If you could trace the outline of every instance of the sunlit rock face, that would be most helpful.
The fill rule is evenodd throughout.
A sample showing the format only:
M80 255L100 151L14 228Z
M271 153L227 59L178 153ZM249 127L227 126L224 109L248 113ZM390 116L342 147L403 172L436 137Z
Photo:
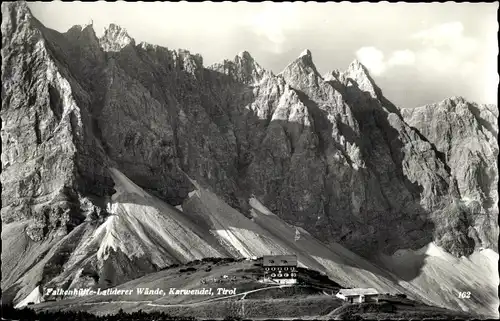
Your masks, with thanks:
M316 69L311 51L306 50L277 75L261 67L248 52L239 53L233 59L205 67L201 56L182 50L173 50L145 43L136 44L123 28L111 24L101 38L97 38L91 24L84 27L76 26L64 33L48 29L33 17L24 3L2 4L2 221L5 227L1 239L12 247L2 252L2 285L15 290L19 279L27 284L24 291L27 296L39 281L69 280L63 271L80 271L82 284L104 282L108 272L99 276L103 267L86 240L103 224L111 225L108 203L117 190L109 168L115 168L148 193L173 206L183 205L196 184L214 193L232 207L250 217L248 198L254 197L286 222L303 228L327 245L338 242L357 253L368 257L379 252L390 254L399 249L419 249L433 241L456 256L469 255L478 247L492 247L498 234L495 219L498 209L496 159L498 153L496 107L475 105L457 97L435 105L406 110L398 108L388 101L362 64L355 60L345 71L334 71L321 76ZM169 260L163 261L133 257L118 249L105 269L124 266L110 282L115 284L159 268ZM78 248L79 258L69 256Z
M99 43L103 51L108 52L116 52L121 50L128 45L135 45L135 41L128 34L126 30L115 24L110 24L108 28L106 28L103 37L99 38Z

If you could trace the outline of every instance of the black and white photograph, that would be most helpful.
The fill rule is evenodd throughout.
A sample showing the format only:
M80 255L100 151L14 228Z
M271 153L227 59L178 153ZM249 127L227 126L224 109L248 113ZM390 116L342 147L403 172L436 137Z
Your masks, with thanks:
M484 320L499 318L498 133L498 2L389 3L321 2L50 2L6 1L1 4L2 65L1 146L1 315L5 321L246 320Z

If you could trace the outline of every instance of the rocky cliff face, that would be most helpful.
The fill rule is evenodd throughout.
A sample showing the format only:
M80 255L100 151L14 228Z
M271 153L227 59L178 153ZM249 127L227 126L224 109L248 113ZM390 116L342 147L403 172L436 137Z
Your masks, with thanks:
M497 168L498 148L498 126L497 122L498 110L496 106L477 104L466 100L462 97L453 97L438 103L411 109L403 109L402 114L406 122L432 143L449 167L455 186L454 205L447 209L455 214L451 216L461 217L463 221L461 229L463 235L467 235L484 248L497 248L498 232L498 172ZM454 243L455 237L447 236L446 243Z
M3 249L2 260L3 285L12 286L36 264L43 261L52 246L70 234L72 238L63 251L72 252L88 231L85 224L101 225L109 215L106 205L115 191L109 167L116 168L147 192L172 205L182 205L194 188L193 181L216 194L232 207L250 216L249 198L253 196L284 220L305 229L327 245L337 242L364 256L380 252L391 253L400 248L420 248L434 240L456 255L467 255L479 247L490 246L495 236L492 220L497 198L492 167L499 149L491 147L497 132L490 109L465 102L442 108L440 116L432 107L425 107L423 112L399 110L386 99L362 64L355 60L345 72L334 71L322 77L315 68L311 52L305 51L278 75L264 69L245 51L230 60L204 68L201 56L182 50L175 51L145 43L136 44L120 26L110 25L101 39L97 38L91 25L71 28L66 34L47 29L33 17L24 3L2 4L2 205L3 239L13 244L21 236L24 246ZM44 276L40 283L60 274L70 257L60 254L51 264L50 277ZM436 122L453 116L456 121L447 127L430 126L426 116ZM476 201L477 207L456 201L457 197ZM115 283L137 276L122 270L123 278ZM144 273L159 267L149 264ZM20 258L18 253L28 253L29 257ZM467 144L463 140L475 134Z
M2 86L2 204L2 221L6 223L23 220L31 220L26 232L33 241L40 241L51 231L57 229L70 230L85 219L80 202L85 194L101 195L105 194L106 181L102 165L104 155L95 142L94 134L83 125L90 121L90 97L82 87L86 82L77 83L68 69L62 66L68 62L52 58L56 47L50 44L43 34L44 28L32 17L25 6L2 6L2 35L2 76L5 81Z

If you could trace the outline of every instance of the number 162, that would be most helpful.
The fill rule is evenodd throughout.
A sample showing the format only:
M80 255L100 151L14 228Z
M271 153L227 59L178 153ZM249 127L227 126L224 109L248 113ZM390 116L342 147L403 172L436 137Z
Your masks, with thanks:
M461 298L470 298L471 293L469 292L459 292L458 297Z

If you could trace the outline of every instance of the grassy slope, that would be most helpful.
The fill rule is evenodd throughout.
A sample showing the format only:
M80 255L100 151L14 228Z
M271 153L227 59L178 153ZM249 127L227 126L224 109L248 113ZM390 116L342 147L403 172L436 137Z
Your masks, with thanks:
M191 262L187 265L169 268L129 282L117 287L117 289L134 289L134 295L113 296L76 298L53 302L47 302L34 306L38 311L78 310L85 311L101 315L115 313L122 309L126 312L139 311L155 311L160 310L173 315L186 316L194 316L202 318L222 318L228 315L244 315L248 317L288 317L311 316L327 313L340 306L342 302L333 296L324 294L323 290L332 293L339 289L339 285L315 271L301 269L301 277L298 281L306 283L303 287L297 287L281 289L270 288L277 285L259 283L258 279L261 275L261 267L259 262L243 260L232 262L225 260L218 262L211 262L206 260ZM167 292L169 288L190 289L214 287L214 296L183 295L175 296L152 296L138 295L135 291L137 287L162 288ZM267 288L271 289L248 294L242 301L240 296L206 303L202 301L226 297L222 295L218 296L215 289L219 287L230 288L237 287L237 294L256 289ZM228 275L231 280L223 283L210 282L214 279L221 280L223 275ZM195 271L184 272L188 267L196 269ZM200 283L201 279L208 280L207 284Z
M80 310L100 315L115 314L120 308L129 313L140 310L147 312L160 311L181 317L192 316L199 318L220 319L228 316L258 319L259 318L313 318L336 319L356 316L367 319L430 318L457 317L469 319L469 315L423 304L409 299L393 298L391 303L350 305L346 305L334 296L328 294L336 293L340 286L317 271L300 268L299 286L284 288L276 288L271 285L257 282L261 274L261 262L244 260L233 262L227 259L206 259L202 261L194 261L182 266L175 266L126 283L116 288L123 289L134 289L138 287L161 288L168 291L170 287L193 289L205 287L222 287L229 288L236 287L238 293L260 288L266 288L266 290L250 293L244 296L232 297L208 302L204 302L218 297L196 296L140 296L135 293L131 296L108 296L105 301L96 296L79 299L70 299L54 302L47 302L33 306L39 311ZM211 283L209 280L215 278L220 280L224 274L236 280L220 283ZM200 284L201 279L208 280L207 284ZM196 270L187 272L188 267Z

